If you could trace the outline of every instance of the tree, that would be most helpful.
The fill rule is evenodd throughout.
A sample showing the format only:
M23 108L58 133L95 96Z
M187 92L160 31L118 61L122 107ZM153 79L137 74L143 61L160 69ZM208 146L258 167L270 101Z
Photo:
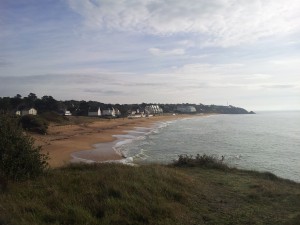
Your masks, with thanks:
M18 94L13 98L21 99L23 97L19 94Z
M41 134L46 134L47 132L48 127L49 123L44 119L38 116L30 115L25 115L21 117L19 121L23 129L27 130L28 131L35 132Z
M39 175L44 172L44 171L48 166L47 160L49 155L41 153L41 147L35 147L33 138L30 137L23 133L23 130L19 127L16 119L5 115L0 115L0 176L15 180L21 180L38 176Z
M31 92L28 96L28 99L33 102L36 100L37 100L37 98L36 94L32 93Z
M44 96L43 95L42 100L45 104L46 105L46 109L49 111L57 111L58 109L58 102L51 96Z
M28 107L35 107L35 103L38 98L36 95L37 94L31 93L28 95L29 96L24 98L25 102Z
M4 98L0 98L0 112L3 113L8 113L11 109L11 102L9 97L2 97Z
M17 110L19 106L21 106L23 102L22 96L19 94L16 95L16 96L10 99L11 103L12 109Z
M87 116L89 108L89 106L88 102L84 101L80 101L79 108L77 112L77 115L82 116Z

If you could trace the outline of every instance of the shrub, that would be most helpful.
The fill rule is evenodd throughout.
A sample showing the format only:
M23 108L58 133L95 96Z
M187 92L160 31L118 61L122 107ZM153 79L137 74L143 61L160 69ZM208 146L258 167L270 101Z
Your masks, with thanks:
M18 125L17 120L5 115L0 115L0 176L11 179L16 180L20 180L28 178L34 177L42 173L48 166L47 159L48 161L48 155L41 153L41 147L34 147L34 140L30 137L24 134L22 130Z
M7 189L7 181L5 177L1 174L0 175L0 193L6 191Z
M45 112L41 114L40 113L40 117L41 117L47 121L56 123L61 124L67 123L69 122L69 118L65 116L59 115L58 113L54 112Z
M29 115L25 115L20 118L20 124L22 125L23 129L33 132L35 132L41 134L46 134L47 132L48 126L48 122L38 116Z
M197 154L196 157L190 155L182 154L184 155L179 155L177 160L174 160L173 165L172 163L173 166L182 167L198 167L209 168L225 170L230 168L220 160L219 160L215 157L214 156L202 155Z

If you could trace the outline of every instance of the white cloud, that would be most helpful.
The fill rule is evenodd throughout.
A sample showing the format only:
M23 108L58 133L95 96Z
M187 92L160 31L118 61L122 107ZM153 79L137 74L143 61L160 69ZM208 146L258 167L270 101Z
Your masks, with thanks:
M168 50L164 50L157 48L151 48L148 50L152 55L159 56L164 56L179 55L183 55L185 54L185 50L181 48L179 48Z
M252 74L245 78L245 79L252 80L267 80L273 77L271 76L273 75L267 74L263 74L257 73L259 74Z
M277 84L275 83L271 84L267 83L269 84L262 84L261 87L264 88L269 88L274 89L272 88L279 89L284 89L297 88L297 86L293 84L287 84L289 83L283 84Z
M276 36L284 36L298 32L300 29L300 2L297 0L274 0L270 1L260 0L209 0L188 1L182 0L128 0L121 1L99 0L88 1L76 0L69 0L70 7L76 12L83 16L87 25L92 28L125 31L131 31L165 36L180 33L189 33L200 34L202 39L201 45L208 46L220 46L225 47L238 45L255 41L262 38Z
M189 40L180 40L182 41L178 41L177 44L180 45L181 45L187 48L194 47L195 45L195 43L193 41Z
M69 8L65 8L65 2L57 1L45 4L38 0L31 0L32 4L23 4L25 8L19 7L8 7L7 19L0 22L4 29L0 34L0 42L5 44L0 46L0 96L34 93L41 95L56 95L58 99L92 99L108 102L201 102L209 104L226 104L227 100L239 106L256 105L257 101L267 108L271 103L276 107L284 103L300 110L300 57L299 52L300 18L300 0L294 0L120 0L67 0ZM235 46L227 49L222 47Z
M300 58L298 57L296 58L287 58L283 59L273 60L270 61L272 64L286 66L298 66L299 69L300 67Z
M245 66L242 64L238 63L218 64L206 64L197 63L193 64L187 64L175 70L174 73L178 74L193 75L203 75L205 79L208 75L215 75L217 76L221 74L235 74L237 70L239 71Z

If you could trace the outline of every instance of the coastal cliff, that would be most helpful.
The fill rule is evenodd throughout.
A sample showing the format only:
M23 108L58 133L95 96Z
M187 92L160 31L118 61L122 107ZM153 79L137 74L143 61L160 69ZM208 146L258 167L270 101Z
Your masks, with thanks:
M8 190L0 194L0 224L44 225L51 224L114 224L118 225L141 224L179 225L202 224L299 224L300 218L300 185L289 180L283 180L270 173L262 173L232 169L212 168L208 167L200 168L195 166L191 167L183 167L152 165L135 167L117 164L101 164L99 165L72 165L68 167L52 170L38 179L9 184Z

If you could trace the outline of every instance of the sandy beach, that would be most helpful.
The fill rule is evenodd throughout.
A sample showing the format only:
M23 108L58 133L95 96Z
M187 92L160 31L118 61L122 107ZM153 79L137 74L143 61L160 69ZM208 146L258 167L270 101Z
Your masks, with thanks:
M34 134L35 144L41 146L44 153L49 153L50 158L49 163L51 167L60 167L70 163L72 153L80 151L93 149L93 145L100 143L108 143L114 141L115 139L113 135L125 133L126 130L130 130L136 127L148 127L157 122L180 119L181 118L188 117L188 115L166 115L162 116L157 116L146 118L140 118L130 119L126 118L112 119L100 119L96 118L93 122L84 123L76 125L60 125L50 124L47 135L38 135ZM106 148L101 149L101 153L98 153L97 156L93 156L97 161L118 160L124 158L116 152L108 144Z

